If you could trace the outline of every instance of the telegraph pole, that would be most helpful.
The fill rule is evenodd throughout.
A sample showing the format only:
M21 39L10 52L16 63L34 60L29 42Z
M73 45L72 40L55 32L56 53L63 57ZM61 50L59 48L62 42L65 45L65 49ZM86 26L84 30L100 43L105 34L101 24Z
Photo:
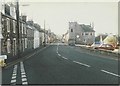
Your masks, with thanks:
M3 38L2 33L2 28L1 25L2 27L1 23L2 17L1 15L2 11L1 7L2 9L2 2L0 2L0 56L1 54L1 39ZM0 86L2 83L2 68L0 66Z
M44 46L46 46L46 41L45 30L45 19L44 21Z
M17 29L16 27L17 31L17 36L16 34L17 38L17 51L18 59L20 57L19 54L20 56L19 52L20 54L20 50L19 46L20 48L20 43L19 30L19 2L20 1L16 0L16 14L17 26L16 25Z

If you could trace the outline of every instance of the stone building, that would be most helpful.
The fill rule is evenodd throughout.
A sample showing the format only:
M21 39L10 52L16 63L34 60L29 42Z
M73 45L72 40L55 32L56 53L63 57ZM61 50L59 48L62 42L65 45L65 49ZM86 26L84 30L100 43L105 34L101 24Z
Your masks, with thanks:
M69 22L69 42L71 40L76 44L85 44L90 45L94 43L95 39L95 31L94 31L92 26L91 25L79 24L76 22Z
M27 49L29 50L34 48L34 30L33 21L27 21Z
M18 46L17 42L18 38L17 37L18 33L17 32L17 23L15 15L16 15L15 10L15 6L14 8L13 4L5 4L3 9L1 10L5 10L0 14L2 14L1 18L2 18L1 24L2 28L2 32L3 38L1 42L1 53L10 56L8 57L13 57L17 55L18 51L17 53L17 44ZM19 41L20 47L19 45L20 52L18 53L21 53L25 51L25 48L27 48L26 44L27 45L26 41L27 39L26 23L25 16L21 16L23 17L20 17L19 24Z

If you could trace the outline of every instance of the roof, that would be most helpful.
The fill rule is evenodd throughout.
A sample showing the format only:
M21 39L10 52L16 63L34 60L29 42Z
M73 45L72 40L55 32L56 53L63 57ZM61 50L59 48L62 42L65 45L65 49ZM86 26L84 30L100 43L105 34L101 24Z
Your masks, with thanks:
M83 25L79 25L81 26L83 31L86 32L95 32L91 26L90 25L86 25L82 24Z
M100 36L101 36L103 41L108 35L102 34L100 35L99 34L96 38L95 36L95 41L98 42L100 41Z
M27 25L27 28L32 29L34 29L29 25Z

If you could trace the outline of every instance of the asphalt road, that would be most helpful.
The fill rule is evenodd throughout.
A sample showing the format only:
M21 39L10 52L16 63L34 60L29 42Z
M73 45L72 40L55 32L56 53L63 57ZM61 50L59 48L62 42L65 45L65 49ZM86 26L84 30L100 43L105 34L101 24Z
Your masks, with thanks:
M25 59L15 64L10 66L3 69L2 78L2 84L10 85L15 84L23 85L24 84L36 85L43 84L50 84L54 85L59 84L87 84L85 85L90 84L118 84L119 82L120 75L118 73L118 60L114 59L114 57L112 57L112 59L106 56L98 55L94 53L86 53L89 51L85 50L84 50L79 47L70 46L60 43L56 43L41 49L35 53L32 54Z

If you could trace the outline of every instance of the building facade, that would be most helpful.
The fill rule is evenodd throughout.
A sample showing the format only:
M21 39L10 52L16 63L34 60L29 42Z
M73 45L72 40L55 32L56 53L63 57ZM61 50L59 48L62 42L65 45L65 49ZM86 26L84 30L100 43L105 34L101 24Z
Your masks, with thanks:
M9 3L11 4L5 4L3 8L2 7L1 18L1 23L0 21L1 27L1 34L3 37L1 40L1 54L7 55L9 57L13 57L17 55L18 53L17 47L18 47L17 41L19 40L19 53L23 53L28 49L32 47L33 47L33 43L32 43L34 39L33 30L30 29L32 28L28 28L28 24L26 22L26 16L21 16L19 19L19 33L17 33L17 24L15 8L13 5L14 4ZM31 43L31 46L28 46L28 40L30 40L29 43ZM19 34L19 39L17 38L18 36Z
M1 44L0 49L0 54L5 55L7 55L9 60L9 58L17 57L17 55L21 55L21 54L26 52L37 48L41 46L42 44L43 46L43 42L46 41L46 43L50 43L49 42L50 37L49 37L47 29L45 32L43 29L41 29L40 25L37 24L32 21L26 21L27 16L23 16L25 15L19 17L19 32L17 26L16 14L16 10L13 4L11 3L2 5L4 7L0 7L2 8L0 12L1 16L0 14L1 19L0 24L0 46Z
M92 26L91 25L79 24L76 22L69 22L69 40L73 40L75 43L76 44L85 44L90 45L94 43L95 39L95 31L94 31Z
M26 21L24 21L24 15L22 20L20 17L19 24L19 33L17 33L17 21L15 17L15 7L13 7L13 4L6 4L4 8L4 12L2 13L0 14L2 14L1 19L2 32L3 38L1 42L1 53L4 54L5 54L11 57L16 56L18 52L17 47L18 43L17 45L17 39L18 41L17 35L19 35L19 48L20 52L18 53L20 53L24 52L27 47L26 45L28 44L26 42L27 38L26 23Z
M63 33L62 42L63 42L68 44L69 36L68 30L64 35Z

